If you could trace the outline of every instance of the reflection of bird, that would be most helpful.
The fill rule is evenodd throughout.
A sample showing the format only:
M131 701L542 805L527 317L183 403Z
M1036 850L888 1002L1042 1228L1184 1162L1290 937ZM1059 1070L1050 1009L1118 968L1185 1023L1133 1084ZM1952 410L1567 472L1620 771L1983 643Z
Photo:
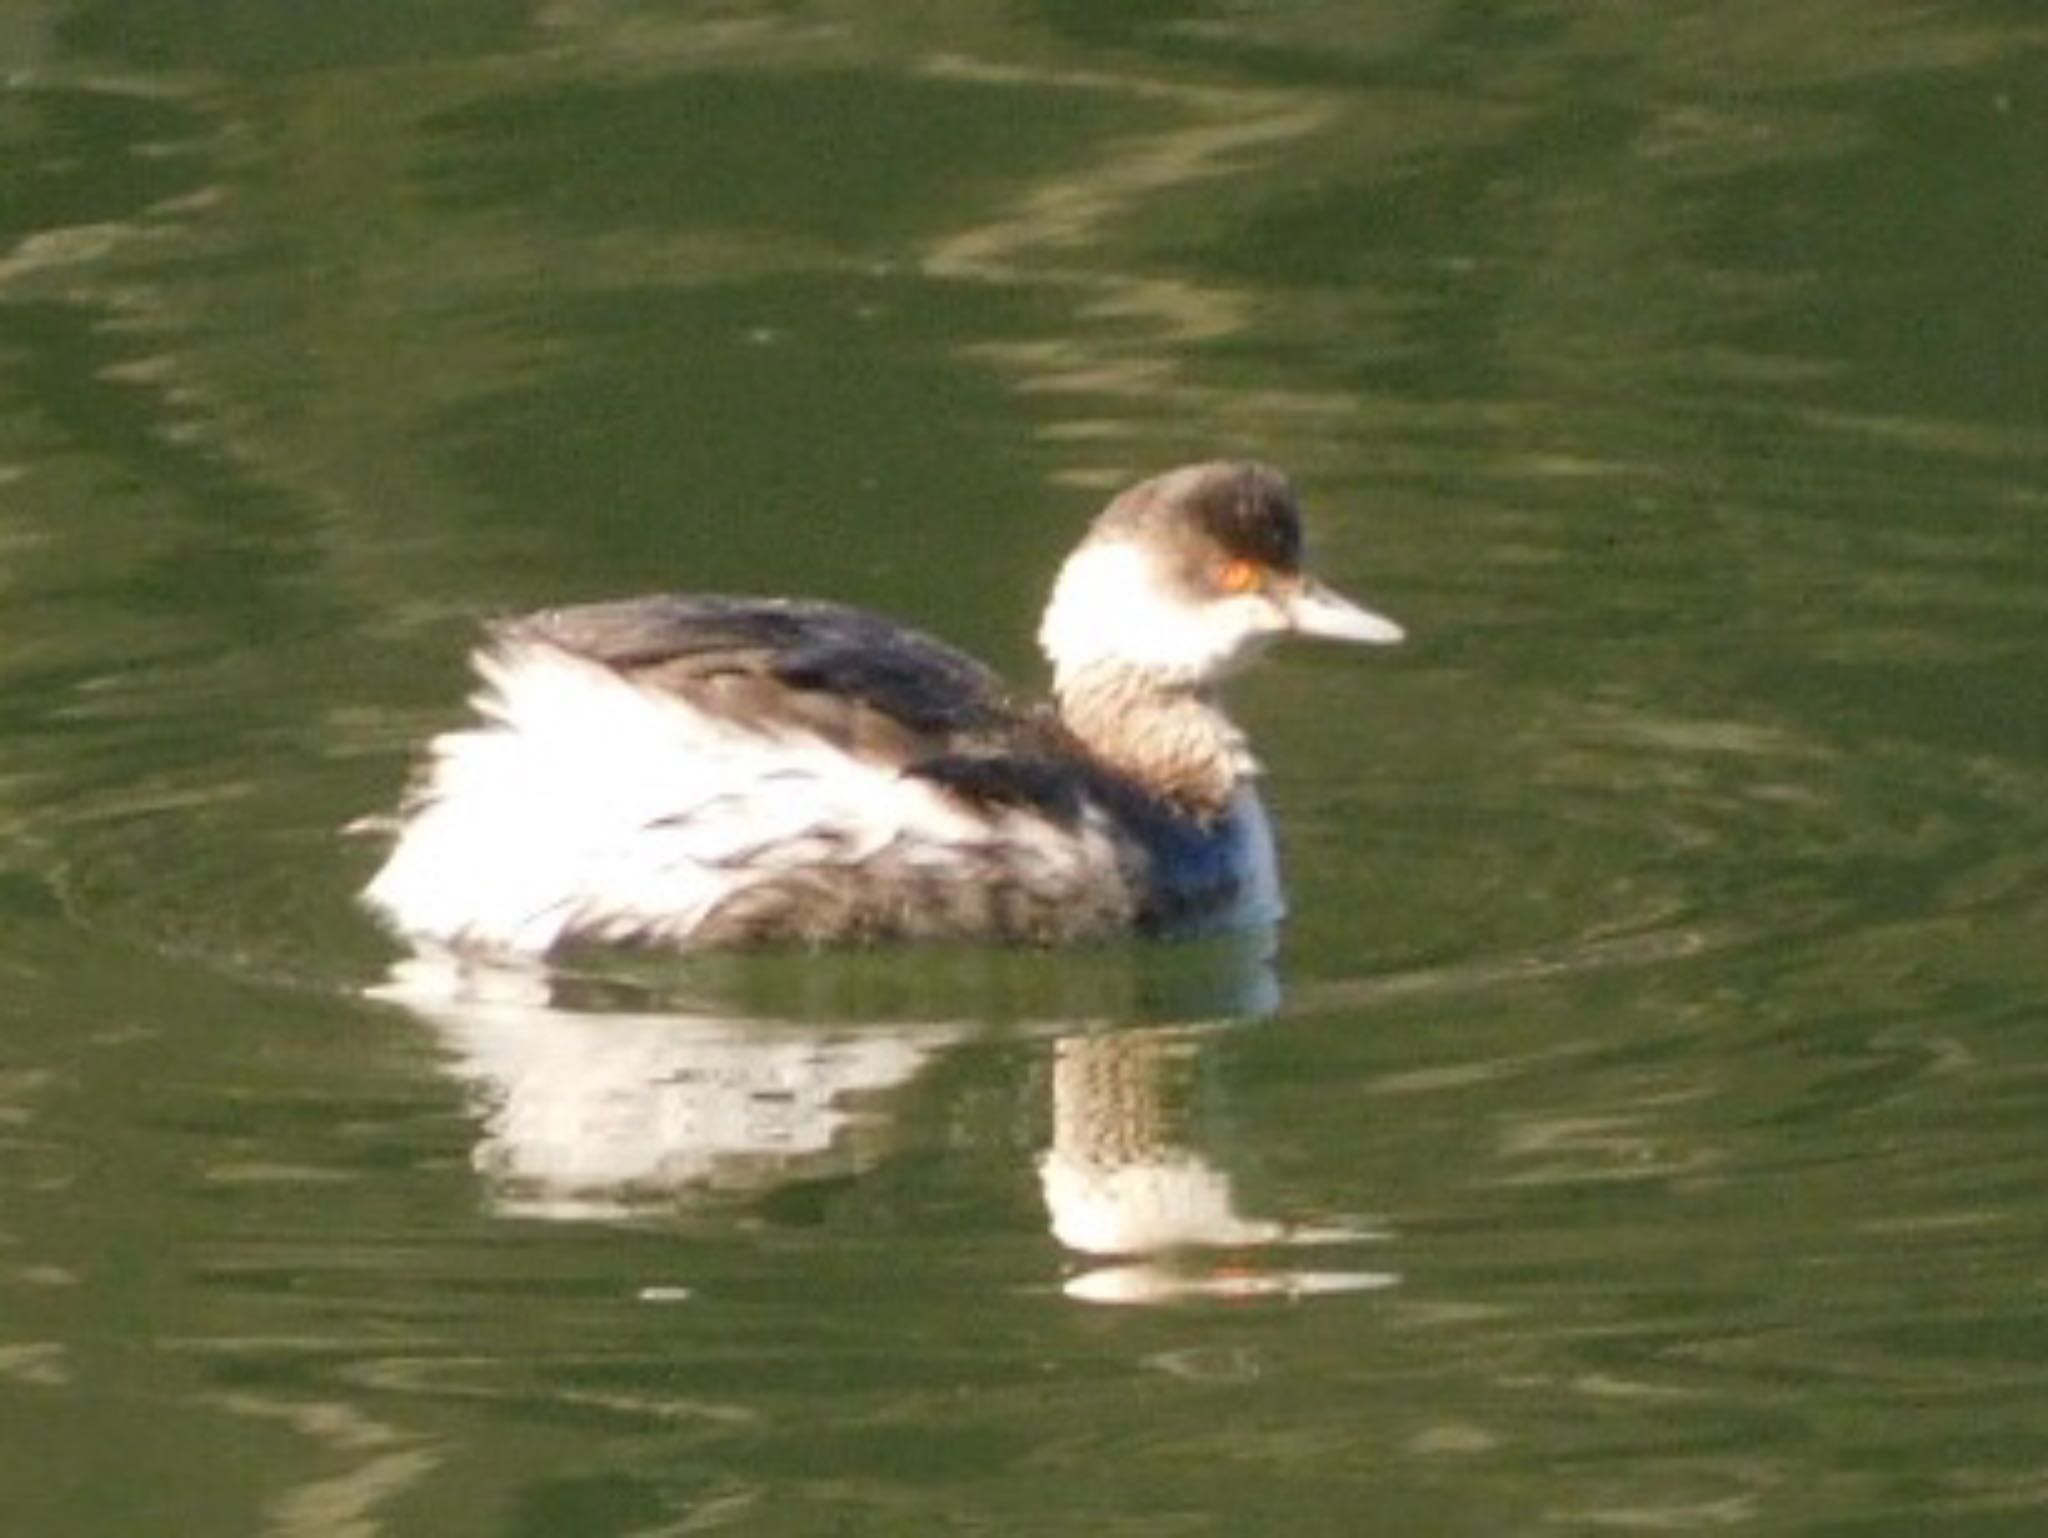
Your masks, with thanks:
M1238 1215L1232 1178L1199 1148L1191 1111L1200 1040L1182 1028L1062 1038L1054 1048L1054 1140L1040 1162L1041 1182L1056 1237L1070 1249L1093 1255L1146 1254L1179 1247L1262 1243L1282 1235L1282 1225Z
M1196 1106L1202 1034L1197 1028L1168 1027L1113 1034L1071 1035L1057 1041L1053 1067L1053 1138L1039 1160L1040 1185L1056 1240L1089 1263L1068 1278L1062 1289L1077 1300L1102 1303L1152 1303L1199 1297L1289 1297L1368 1290L1394 1284L1390 1273L1345 1269L1306 1270L1274 1265L1260 1253L1274 1247L1350 1245L1382 1236L1350 1223L1308 1224L1248 1216L1240 1212L1234 1178L1216 1157Z
M483 1128L473 1157L498 1211L556 1219L606 1218L638 1210L764 1196L802 1181L846 1178L879 1163L894 1137L892 1098L963 1032L939 1023L850 1028L705 1013L583 1012L536 999L448 994L432 976L404 974L381 993L429 1025L445 1050L447 1071L476 1088Z
M1213 696L1216 683L1279 633L1390 643L1402 632L1303 573L1300 515L1289 483L1261 465L1222 463L1186 467L1130 488L1103 512L1061 571L1039 634L1054 671L1054 702L1020 707L982 665L934 640L864 612L816 602L666 596L544 612L503 624L480 655L482 724L439 737L412 795L392 855L364 896L400 933L427 944L541 954L568 940L677 945L947 937L1053 941L1129 928L1172 929L1276 914L1269 831L1251 785L1258 767Z

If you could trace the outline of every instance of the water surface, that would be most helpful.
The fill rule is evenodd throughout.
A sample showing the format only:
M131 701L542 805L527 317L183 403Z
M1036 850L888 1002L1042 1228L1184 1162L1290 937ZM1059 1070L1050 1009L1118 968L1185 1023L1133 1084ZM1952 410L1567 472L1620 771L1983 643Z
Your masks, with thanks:
M1193 5L387 4L312 12L24 0L0 24L0 1522L8 1532L375 1533L1511 1531L2032 1532L2048 1441L2042 1038L2048 994L2048 463L2043 26L2021 5ZM396 796L413 744L455 719L478 620L532 604L664 587L819 593L900 613L1029 678L1034 614L1056 558L1110 489L1177 460L1233 453L1288 466L1309 500L1321 567L1409 625L1398 653L1279 657L1242 691L1287 855L1294 915L1280 940L1050 955L777 956L591 973L457 1004L386 984L396 953L351 905L377 851L337 830Z

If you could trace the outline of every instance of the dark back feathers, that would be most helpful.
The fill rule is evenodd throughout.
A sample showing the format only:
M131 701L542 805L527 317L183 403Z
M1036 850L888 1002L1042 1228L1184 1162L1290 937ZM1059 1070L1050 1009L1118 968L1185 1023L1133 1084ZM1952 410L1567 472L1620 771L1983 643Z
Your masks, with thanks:
M504 623L496 633L503 642L538 641L602 664L640 687L671 693L711 715L765 730L793 729L811 732L850 751L906 767L926 757L996 750L1030 729L1030 716L1012 704L1000 679L982 664L937 640L865 611L818 601L667 595L543 611Z

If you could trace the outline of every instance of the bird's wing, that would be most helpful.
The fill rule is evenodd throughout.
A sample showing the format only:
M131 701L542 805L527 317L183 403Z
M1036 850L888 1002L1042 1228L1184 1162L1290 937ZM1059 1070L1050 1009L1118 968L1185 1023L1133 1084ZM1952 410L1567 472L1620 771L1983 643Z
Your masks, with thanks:
M852 752L907 767L929 758L997 751L1029 727L1030 714L1012 704L1000 679L986 667L946 644L866 611L822 602L681 595L650 597L543 611L503 623L494 632L501 647L538 643L602 665L636 686L676 698L707 716L760 733L799 730Z

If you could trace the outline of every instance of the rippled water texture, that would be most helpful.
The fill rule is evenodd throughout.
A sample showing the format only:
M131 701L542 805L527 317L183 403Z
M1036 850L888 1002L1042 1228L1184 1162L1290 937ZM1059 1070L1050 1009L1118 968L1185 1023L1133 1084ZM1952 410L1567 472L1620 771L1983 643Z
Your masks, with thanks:
M0 1532L446 1534L1698 1531L2032 1533L2047 1526L2048 418L2048 22L2016 3L980 4L385 3L334 7L18 0L0 16ZM414 744L456 717L478 620L535 603L664 588L820 593L902 614L1030 679L1032 621L1053 563L1109 489L1164 464L1257 453L1297 475L1325 573L1410 627L1391 654L1281 656L1242 690L1292 879L1285 935L1047 955L774 956L505 979L455 999L398 960L351 902L377 851L338 830L394 801Z

